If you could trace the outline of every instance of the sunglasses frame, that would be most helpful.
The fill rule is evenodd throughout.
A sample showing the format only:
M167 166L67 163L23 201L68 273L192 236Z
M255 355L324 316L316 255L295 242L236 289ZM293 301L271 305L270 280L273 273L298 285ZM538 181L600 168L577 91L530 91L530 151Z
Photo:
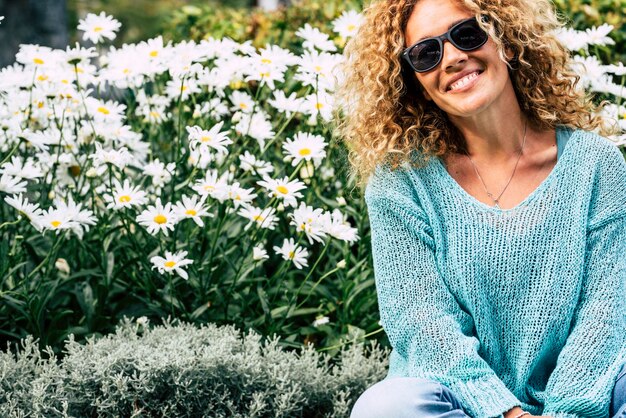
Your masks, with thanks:
M458 49L464 51L472 51L480 48L486 43L489 37L487 33L478 26L477 18L473 17L461 21L451 27L448 31L441 35L423 39L408 47L401 53L402 57L409 65L413 71L420 73L430 71L439 65L443 58L444 47L443 42L447 40ZM441 53L438 60L430 67L426 69L418 70L413 64L410 57L410 53L414 48L423 43L434 40L438 42ZM470 48L462 48L454 41L450 35L452 32L460 26L473 21L481 32L485 33L485 39L477 46Z

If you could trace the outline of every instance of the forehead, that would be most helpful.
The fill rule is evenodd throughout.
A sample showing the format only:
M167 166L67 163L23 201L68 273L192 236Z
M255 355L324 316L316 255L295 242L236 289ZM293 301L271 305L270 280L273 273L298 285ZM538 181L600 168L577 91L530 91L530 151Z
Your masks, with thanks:
M414 7L408 20L406 25L405 32L406 44L410 45L424 38L440 35L446 32L454 23L474 15L457 2L450 0L420 0Z

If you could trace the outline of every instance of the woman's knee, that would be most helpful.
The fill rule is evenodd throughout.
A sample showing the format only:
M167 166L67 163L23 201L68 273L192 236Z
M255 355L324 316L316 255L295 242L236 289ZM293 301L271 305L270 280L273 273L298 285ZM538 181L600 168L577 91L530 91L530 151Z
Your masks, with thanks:
M369 388L359 397L352 410L350 418L381 418L390 417L399 418L421 416L426 417L432 406L440 403L442 388L441 384L433 380L417 378L396 377L382 380Z

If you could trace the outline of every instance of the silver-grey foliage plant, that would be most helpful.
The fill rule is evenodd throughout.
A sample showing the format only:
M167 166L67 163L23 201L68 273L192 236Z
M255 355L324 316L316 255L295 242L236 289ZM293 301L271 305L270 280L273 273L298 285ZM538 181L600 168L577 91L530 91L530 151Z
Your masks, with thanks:
M70 336L65 346L65 354L61 360L48 350L40 350L34 338L23 339L20 349L0 352L0 417L209 417L213 418L290 417L347 417L356 398L369 386L386 375L388 350L373 344L367 348L362 344L350 345L331 361L331 356L318 352L310 345L297 351L288 351L281 347L277 338L263 341L261 336L251 331L244 335L232 326L207 325L200 327L185 323L172 323L151 327L144 321L133 321L126 319L117 328L115 333L98 339L92 338L82 345Z

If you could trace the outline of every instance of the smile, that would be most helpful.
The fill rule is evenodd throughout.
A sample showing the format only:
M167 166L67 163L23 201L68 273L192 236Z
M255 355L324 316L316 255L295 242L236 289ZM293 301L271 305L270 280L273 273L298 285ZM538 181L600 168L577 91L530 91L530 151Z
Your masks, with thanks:
M467 90L473 86L476 82L476 81L482 73L482 71L477 71L470 74L455 82L448 87L446 91L451 93L455 92L459 92Z

